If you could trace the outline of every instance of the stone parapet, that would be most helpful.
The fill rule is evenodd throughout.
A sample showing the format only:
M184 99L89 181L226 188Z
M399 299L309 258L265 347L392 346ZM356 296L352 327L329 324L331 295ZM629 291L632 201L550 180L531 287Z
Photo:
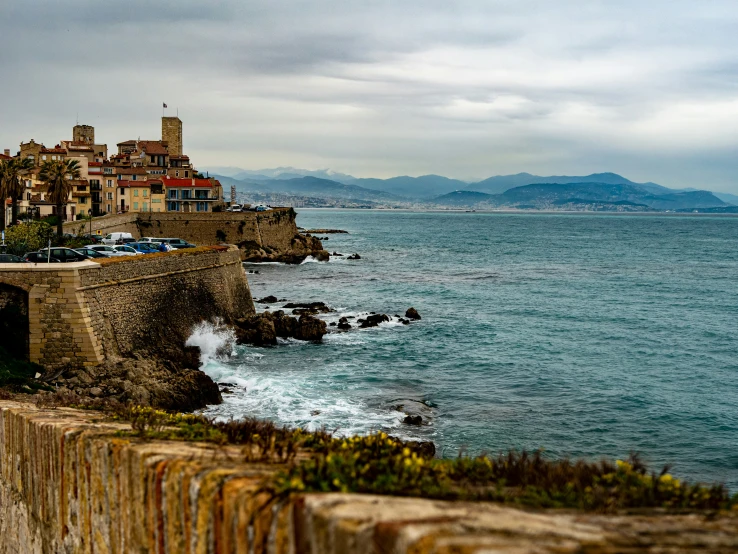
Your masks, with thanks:
M211 553L338 554L403 553L424 554L509 553L732 552L738 550L738 514L684 515L603 515L566 512L530 512L490 503L466 503L348 494L308 494L277 500L264 493L261 484L281 466L246 462L239 447L191 443L139 440L117 434L125 424L97 422L100 414L69 409L40 410L30 405L0 400L0 554L53 553Z

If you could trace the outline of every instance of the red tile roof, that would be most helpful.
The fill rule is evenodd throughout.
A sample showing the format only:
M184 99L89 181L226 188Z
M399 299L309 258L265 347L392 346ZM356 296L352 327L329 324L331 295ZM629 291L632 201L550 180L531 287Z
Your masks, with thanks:
M161 142L157 141L139 141L138 148L145 152L146 154L151 155L168 155L168 150Z
M131 167L129 168L119 168L121 169L117 172L122 175L148 175L146 168L142 167Z
M170 159L173 160L189 160L189 156L185 155L180 155L182 156L170 156Z
M39 151L42 153L63 154L67 154L67 150L62 148L53 148L49 149L47 148L43 148Z
M214 186L210 179L192 179L172 178L168 176L163 176L162 180L165 186L170 187L190 187L211 188ZM214 182L220 185L218 181Z
M90 162L89 161L88 166L93 167L99 167L103 165L103 163L101 162Z
M11 156L7 156L4 154L0 154L0 160L8 160L13 158Z

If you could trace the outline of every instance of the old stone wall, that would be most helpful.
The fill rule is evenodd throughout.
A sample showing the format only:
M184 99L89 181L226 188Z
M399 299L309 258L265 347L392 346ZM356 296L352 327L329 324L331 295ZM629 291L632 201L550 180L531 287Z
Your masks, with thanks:
M234 247L204 247L198 249L161 254L65 264L0 264L0 287L28 297L29 359L50 368L98 365L111 355L125 355L155 343L182 344L195 323L217 316L229 320L253 312L253 304L238 250Z
M93 234L99 230L103 235L114 232L130 232L136 238L146 237L181 238L198 245L212 245L221 243L238 244L244 241L252 241L261 246L266 246L279 251L286 251L291 248L292 240L298 232L295 222L295 211L291 208L276 208L267 212L253 212L233 213L229 212L183 213L166 212L158 213L130 213L100 217L92 219L92 230ZM90 233L90 222L78 221L63 224L65 232L76 234L81 230L85 233Z
M509 552L514 554L649 552L734 552L738 550L738 514L630 515L618 516L555 511L528 512L490 503L467 503L349 494L310 494L274 499L261 492L261 481L280 468L276 464L246 463L240 448L180 442L146 441L119 434L125 424L95 422L99 414L62 408L43 411L31 405L0 400L0 554L100 553L121 554L139 553L358 554L460 554Z

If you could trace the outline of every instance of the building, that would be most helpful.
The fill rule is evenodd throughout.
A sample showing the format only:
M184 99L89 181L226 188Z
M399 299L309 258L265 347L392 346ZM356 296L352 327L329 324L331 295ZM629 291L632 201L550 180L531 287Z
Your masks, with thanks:
M56 208L47 201L46 185L38 179L40 167L45 161L61 159L76 159L80 166L80 178L73 183L73 189L63 217L67 219L91 215L96 216L130 211L139 212L210 212L216 204L224 203L222 186L217 180L202 178L183 151L183 123L178 117L162 117L162 140L127 140L117 144L117 153L109 157L107 144L96 144L94 126L76 124L72 130L72 140L63 140L52 149L32 140L21 144L17 156L32 159L35 167L26 178L26 190L19 205L21 213L27 213L34 217L45 217L54 213ZM0 157L10 159L10 153L7 149Z

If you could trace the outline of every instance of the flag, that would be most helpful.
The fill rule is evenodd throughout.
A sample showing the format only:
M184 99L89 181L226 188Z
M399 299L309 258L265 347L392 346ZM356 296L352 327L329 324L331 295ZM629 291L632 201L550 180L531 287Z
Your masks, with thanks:
M163 108L167 108L167 104L165 103L163 103Z

